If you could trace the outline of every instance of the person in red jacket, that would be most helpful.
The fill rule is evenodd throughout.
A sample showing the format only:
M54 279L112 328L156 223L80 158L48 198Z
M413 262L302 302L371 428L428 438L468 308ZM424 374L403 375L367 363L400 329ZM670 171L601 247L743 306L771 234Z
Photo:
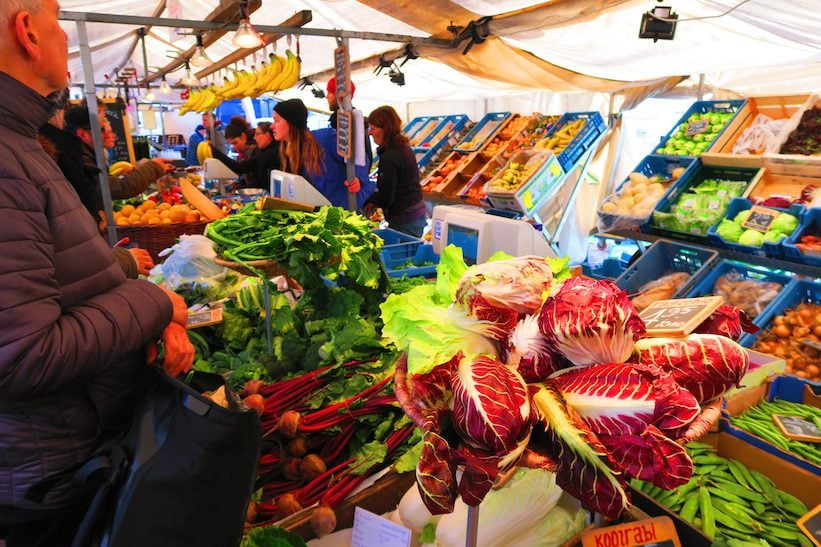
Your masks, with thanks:
M195 353L183 329L187 313L182 298L144 280L126 279L78 196L37 140L37 130L51 118L67 85L67 36L58 23L58 0L3 0L0 4L0 200L0 254L0 412L0 536L8 547L61 547L70 545L93 492L73 484L71 471L86 461L107 437L125 429L146 372L146 347L160 339L165 345L164 367L173 375L190 368ZM40 500L31 491L57 476Z

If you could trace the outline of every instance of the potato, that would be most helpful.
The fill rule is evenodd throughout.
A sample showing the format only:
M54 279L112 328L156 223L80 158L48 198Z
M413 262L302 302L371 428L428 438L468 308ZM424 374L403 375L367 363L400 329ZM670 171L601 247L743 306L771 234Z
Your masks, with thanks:
M673 179L677 179L685 172L686 168L684 167L678 167L672 170L671 176Z
M644 184L648 184L650 182L649 181L648 177L641 173L636 172L632 172L629 176L629 179L634 182L640 182Z
M604 203L603 203L601 207L601 211L605 213L614 213L617 209L617 205L614 203L609 201Z

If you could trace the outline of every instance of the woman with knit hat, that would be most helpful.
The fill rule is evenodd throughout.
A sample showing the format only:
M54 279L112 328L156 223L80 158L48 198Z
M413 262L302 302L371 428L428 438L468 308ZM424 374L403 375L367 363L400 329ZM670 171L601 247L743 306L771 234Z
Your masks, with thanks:
M252 136L257 148L250 157L243 161L237 161L231 158L217 148L212 149L213 156L233 171L244 176L244 187L253 188L270 189L270 171L281 169L278 145L274 138L270 122L260 122Z
M307 121L308 117L308 112L306 107L300 99L289 99L275 104L274 111L273 133L275 138L280 144L280 155L281 169L286 172L299 175L310 182L312 178L322 173L323 152L321 148L308 129Z

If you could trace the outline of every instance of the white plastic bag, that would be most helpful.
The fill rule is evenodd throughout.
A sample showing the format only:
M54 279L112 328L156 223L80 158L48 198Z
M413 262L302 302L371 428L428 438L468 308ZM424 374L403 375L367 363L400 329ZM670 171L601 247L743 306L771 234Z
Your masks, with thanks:
M152 273L159 269L163 276L168 287L173 290L181 285L194 282L208 284L220 281L226 276L226 269L213 261L216 256L212 241L203 235L181 235L178 242L171 247L160 252L159 257L167 257L164 262L155 268Z

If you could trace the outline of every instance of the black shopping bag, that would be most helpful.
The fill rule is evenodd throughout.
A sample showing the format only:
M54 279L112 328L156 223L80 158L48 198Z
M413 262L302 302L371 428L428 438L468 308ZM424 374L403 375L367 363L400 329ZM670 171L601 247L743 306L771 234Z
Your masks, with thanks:
M155 372L137 409L132 426L122 439L112 444L106 457L109 463L105 484L101 487L75 540L75 546L134 547L154 546L175 547L205 546L226 547L238 545L242 536L245 513L254 487L261 442L260 420L256 412L242 407L220 375L193 371L188 377L172 378L159 367L154 367ZM201 394L215 390L224 385L229 407L224 408Z

